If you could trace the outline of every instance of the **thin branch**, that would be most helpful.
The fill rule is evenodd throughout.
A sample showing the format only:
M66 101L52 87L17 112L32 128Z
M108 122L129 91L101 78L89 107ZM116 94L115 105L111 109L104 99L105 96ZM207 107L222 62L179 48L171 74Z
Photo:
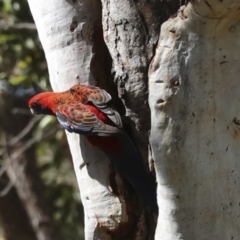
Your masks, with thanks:
M30 111L26 109L17 108L13 108L12 111L13 114L20 114L31 115Z
M39 121L40 117L36 117L32 118L30 122L28 124L18 135L11 139L9 143L8 142L8 146L11 146L17 143L18 142L31 131L37 121Z
M11 24L6 21L2 20L1 22L0 20L0 29L7 30L17 30L15 29L19 30L26 29L24 30L36 31L36 27L34 23L13 23Z
M19 170L17 175L14 176L16 177L12 180L10 180L3 190L0 191L0 197L2 197L6 196L8 192L9 192L16 182L19 176L21 175L25 168L27 161L25 161L25 162L21 164L21 168Z
M26 144L22 146L19 150L15 151L14 153L9 156L3 165L0 169L0 179L1 177L9 166L10 166L12 162L16 160L28 149L34 144L41 141L46 138L47 138L52 135L58 130L58 126L56 127L44 134L42 134L39 136L35 138L33 138L26 142Z

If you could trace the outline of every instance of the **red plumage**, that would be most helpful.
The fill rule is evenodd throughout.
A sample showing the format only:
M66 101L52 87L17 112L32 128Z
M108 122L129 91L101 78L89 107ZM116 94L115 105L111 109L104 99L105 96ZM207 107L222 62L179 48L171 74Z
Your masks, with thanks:
M122 124L120 116L110 105L111 97L106 91L97 87L82 85L75 85L67 91L58 93L50 92L41 93L33 97L29 102L29 106L32 112L36 114L44 114L55 115L62 126L70 132L73 132L85 135L89 142L93 145L101 149L117 167L121 172L133 186L142 198L157 212L157 208L155 186L155 182L146 167L140 154L131 141L122 130Z
M56 115L61 109L65 107L69 107L69 110L64 111L64 116L67 118L74 118L75 113L75 108L80 106L85 110L82 117L83 120L89 113L95 115L97 119L108 126L112 126L113 133L118 131L116 124L111 120L109 118L106 113L102 112L98 107L94 106L94 101L101 105L103 105L110 100L110 95L103 90L96 87L80 85L76 85L68 91L57 93L51 92L47 92L41 93L33 97L29 102L29 107L34 110L36 114L46 111L48 111L48 114ZM114 138L114 136L105 136L104 138L99 136L94 136L98 134L93 134L93 136L87 136L87 138L91 144L98 147L104 151L110 150L111 151L120 154L121 150L120 151L121 144L119 140ZM89 120L85 120L87 125L94 127L94 122ZM113 113L118 116L116 117L120 118L117 112ZM89 102L88 98L90 98L93 102ZM60 123L66 128L65 124L62 124L60 119Z

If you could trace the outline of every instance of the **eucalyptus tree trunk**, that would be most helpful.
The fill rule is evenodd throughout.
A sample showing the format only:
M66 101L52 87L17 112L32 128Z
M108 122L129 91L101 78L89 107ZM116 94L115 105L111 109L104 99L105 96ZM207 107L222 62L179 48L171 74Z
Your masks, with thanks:
M240 231L237 219L239 215L239 200L238 141L239 124L238 115L238 83L239 29L239 3L235 1L194 1L182 7L177 12L179 1L174 1L92 0L61 0L43 1L28 0L47 59L51 83L54 91L63 91L78 83L100 86L110 92L120 113L125 115L124 121L128 128L128 132L146 160L153 160L156 172L159 210L158 224L155 232L155 216L146 210L144 205L123 180L118 172L108 161L104 153L90 145L84 138L72 133L67 134L85 213L85 239L155 239L186 239L236 239ZM147 147L149 130L151 147ZM160 25L167 20L162 26L160 35Z
M149 102L151 110L151 132L150 141L152 145L153 158L156 164L158 187L159 218L156 233L156 239L240 239L240 233L240 195L239 191L240 187L240 143L239 139L240 123L240 97L239 93L240 79L240 67L238 63L240 54L240 1L211 1L195 1L180 9L176 17L170 19L162 25L160 37L154 58L149 69Z

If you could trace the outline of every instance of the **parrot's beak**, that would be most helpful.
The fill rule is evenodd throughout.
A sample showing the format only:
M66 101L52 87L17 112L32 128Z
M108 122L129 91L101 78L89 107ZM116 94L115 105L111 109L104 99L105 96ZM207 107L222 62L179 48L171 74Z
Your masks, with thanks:
M32 114L36 114L36 113L33 108L30 108L30 110Z

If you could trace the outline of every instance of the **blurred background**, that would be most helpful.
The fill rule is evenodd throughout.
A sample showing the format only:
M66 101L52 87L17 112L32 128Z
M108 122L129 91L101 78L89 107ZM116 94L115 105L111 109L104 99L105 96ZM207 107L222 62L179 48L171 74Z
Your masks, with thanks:
M26 0L0 0L0 121L0 240L68 240L83 239L83 212L68 145L66 140L65 133L60 127L55 118L48 116L32 116L27 106L28 99L36 93L31 84L35 81L43 90L51 90L48 79L48 73L44 53L38 38L37 32Z

